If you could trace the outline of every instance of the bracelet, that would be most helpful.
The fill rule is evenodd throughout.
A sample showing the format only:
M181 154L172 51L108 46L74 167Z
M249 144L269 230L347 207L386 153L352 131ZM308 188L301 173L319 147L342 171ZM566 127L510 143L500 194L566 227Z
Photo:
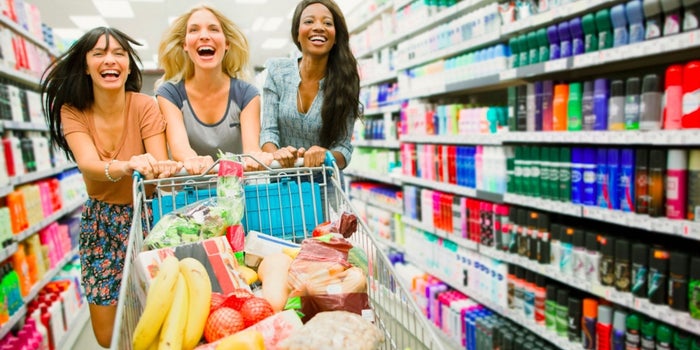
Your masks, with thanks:
M109 166L113 163L117 161L116 159L112 159L110 162L106 162L105 165L104 170L106 178L112 182L117 182L123 178L121 177L120 177L116 179L111 176L109 172Z

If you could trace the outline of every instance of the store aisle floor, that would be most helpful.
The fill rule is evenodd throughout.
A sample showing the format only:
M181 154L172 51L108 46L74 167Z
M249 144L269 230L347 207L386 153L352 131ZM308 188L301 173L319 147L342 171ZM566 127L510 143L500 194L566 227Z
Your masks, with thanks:
M90 319L88 319L80 334L77 338L74 344L71 345L70 346L60 350L89 350L87 349L94 350L103 349L97 342L95 337L93 331Z

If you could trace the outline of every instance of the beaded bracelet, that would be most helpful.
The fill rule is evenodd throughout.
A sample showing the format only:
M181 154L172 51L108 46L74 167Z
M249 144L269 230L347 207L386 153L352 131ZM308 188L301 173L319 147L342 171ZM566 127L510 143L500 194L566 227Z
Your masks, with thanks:
M113 163L117 161L116 159L112 159L110 162L106 162L105 165L104 169L106 178L112 182L117 182L123 178L121 177L120 177L116 179L111 176L109 172L109 166Z

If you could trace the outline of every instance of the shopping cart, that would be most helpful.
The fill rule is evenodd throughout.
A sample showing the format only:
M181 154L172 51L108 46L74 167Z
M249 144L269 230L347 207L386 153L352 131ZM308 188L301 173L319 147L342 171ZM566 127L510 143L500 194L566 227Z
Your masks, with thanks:
M243 220L246 230L255 230L295 242L311 236L314 227L319 223L336 220L344 212L356 213L343 190L338 169L331 155L327 164L313 168L303 167L279 169L268 168L264 171L246 172L243 177L246 208ZM133 270L135 256L143 249L143 225L149 231L153 223L149 220L145 223L141 222L142 212L149 209L153 211L154 221L171 210L216 194L217 175L200 175L151 180L144 180L137 177L134 182L134 217L129 238L115 322L111 349L132 349L132 335L144 307L138 297L139 278ZM358 230L349 239L354 246L363 248L368 258L368 294L372 311L370 316L383 332L385 337L381 349L446 349L441 337L420 310L403 281L397 277L395 270L366 225L358 216ZM154 186L156 190L150 199L143 194Z

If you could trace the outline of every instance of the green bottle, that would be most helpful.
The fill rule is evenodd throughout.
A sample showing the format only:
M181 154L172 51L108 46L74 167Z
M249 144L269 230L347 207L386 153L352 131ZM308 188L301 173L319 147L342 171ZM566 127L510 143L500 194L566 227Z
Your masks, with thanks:
M559 179L559 200L565 202L570 202L571 194L571 149L568 147L562 147L560 150L559 162L560 166Z
M673 349L676 350L691 350L691 338L688 333L677 331L674 336L673 343Z
M542 159L540 154L541 152L541 148L537 146L530 147L530 184L531 186L530 195L534 197L541 197L541 171Z
M514 181L513 184L513 193L518 194L524 194L523 189L523 167L525 159L523 157L523 150L524 146L515 146L514 149L515 156L514 159L514 167L513 176Z
M539 63L540 53L540 45L537 38L537 31L530 31L527 35L528 46L529 48L529 53L528 55L530 64L534 64Z
M567 127L569 131L578 131L582 130L582 88L580 82L574 82L569 84L569 95L567 107Z
M518 37L518 44L520 57L519 60L519 65L520 67L525 66L530 64L529 55L529 44L527 38L527 34L523 34L519 36Z
M613 37L612 26L611 22L610 13L608 9L602 9L596 13L595 17L596 21L596 27L598 31L598 49L600 50L610 48L613 46Z
M551 170L550 157L550 147L541 147L540 160L541 158L540 169L540 197L546 199L551 199L550 192L550 186L551 178L550 174Z
M584 48L586 53L597 51L599 46L598 41L598 33L595 22L595 16L592 12L582 17L582 23L584 34Z
M700 338L695 337L692 339L691 350L700 350Z
M642 338L641 339L641 350L655 350L656 346L655 338L656 330L656 324L654 320L650 319L645 319L642 324L641 331Z
M641 345L641 339L640 335L641 327L641 319L638 314L630 313L626 319L626 324L625 345L626 349L640 349Z
M690 264L690 269L688 285L688 302L689 310L691 317L696 319L700 319L700 257L692 257Z
M674 332L672 328L665 324L660 324L656 330L656 350L669 350L673 349L673 342Z
M537 39L537 43L539 46L539 62L544 62L549 60L550 52L550 44L547 35L546 27L545 29L544 27L537 30L536 35Z
M550 199L555 200L559 200L559 183L561 168L562 166L559 160L561 151L559 147L552 147L550 150L550 156L549 163L550 167L549 182L549 189Z
M513 37L509 39L509 46L511 53L511 57L512 61L511 68L516 68L520 66L519 61L520 56L519 58L520 51L519 42L517 37Z

